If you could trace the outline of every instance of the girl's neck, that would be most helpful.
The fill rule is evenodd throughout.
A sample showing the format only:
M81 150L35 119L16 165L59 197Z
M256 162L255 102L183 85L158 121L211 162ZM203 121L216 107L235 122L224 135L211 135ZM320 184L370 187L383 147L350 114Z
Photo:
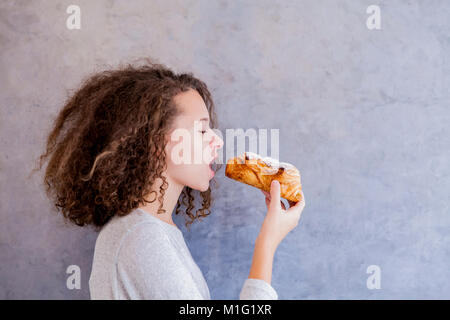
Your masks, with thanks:
M160 193L159 189L162 184L162 180L158 178L153 185L152 190L156 191L156 199L155 197L155 193L153 193L149 196L146 197L147 201L157 199L151 203L147 203L144 205L139 206L139 208L169 224L176 226L172 219L172 215L179 198L184 186L177 183L169 178L170 177L165 176L169 187L165 190L163 202L163 208L166 212L158 214L158 209L160 205L159 196L160 198Z

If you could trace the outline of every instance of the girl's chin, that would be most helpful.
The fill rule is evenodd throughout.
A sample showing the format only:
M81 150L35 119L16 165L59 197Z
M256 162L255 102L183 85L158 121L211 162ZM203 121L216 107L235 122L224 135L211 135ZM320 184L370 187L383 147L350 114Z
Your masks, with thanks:
M206 192L209 188L209 181L208 183L201 187L197 189L198 191L202 192Z

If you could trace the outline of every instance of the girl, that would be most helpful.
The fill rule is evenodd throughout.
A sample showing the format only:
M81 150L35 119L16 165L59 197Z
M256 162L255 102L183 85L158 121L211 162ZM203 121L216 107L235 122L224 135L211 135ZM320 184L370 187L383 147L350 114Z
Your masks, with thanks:
M185 205L186 227L210 214L211 198L210 182L219 168L212 170L212 163L217 157L217 150L223 147L223 140L212 130L217 124L212 97L205 84L190 73L176 74L166 66L148 61L144 66L128 66L98 73L88 78L67 102L57 117L47 140L46 152L40 157L40 164L50 156L44 179L47 194L67 219L79 226L92 225L99 233L95 246L92 269L89 284L91 299L210 299L210 293L202 273L193 259L180 231L172 219L172 213L179 214L181 205ZM272 264L276 248L289 231L296 226L305 205L304 200L286 209L280 198L280 185L274 182L269 193L264 192L268 211L256 241L249 277L244 281L239 299L278 299L277 293L271 285ZM189 160L179 161L180 132ZM194 213L194 190L200 195L202 207ZM200 153L202 162L191 161Z

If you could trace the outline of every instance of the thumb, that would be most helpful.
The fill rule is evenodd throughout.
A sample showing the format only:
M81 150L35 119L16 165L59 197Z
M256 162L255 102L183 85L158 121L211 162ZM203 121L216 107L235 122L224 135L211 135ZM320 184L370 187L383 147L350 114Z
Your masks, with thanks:
M275 180L274 179L271 183L270 192L271 199L270 203L270 207L273 208L277 208L275 207L280 206L280 186L279 181Z

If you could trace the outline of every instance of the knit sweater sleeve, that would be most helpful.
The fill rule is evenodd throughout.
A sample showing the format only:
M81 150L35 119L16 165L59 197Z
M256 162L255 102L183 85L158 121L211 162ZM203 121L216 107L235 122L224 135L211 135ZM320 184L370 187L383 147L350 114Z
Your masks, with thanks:
M245 281L240 293L239 300L278 300L278 295L274 288L267 282L261 279L255 279L249 278L245 280Z

